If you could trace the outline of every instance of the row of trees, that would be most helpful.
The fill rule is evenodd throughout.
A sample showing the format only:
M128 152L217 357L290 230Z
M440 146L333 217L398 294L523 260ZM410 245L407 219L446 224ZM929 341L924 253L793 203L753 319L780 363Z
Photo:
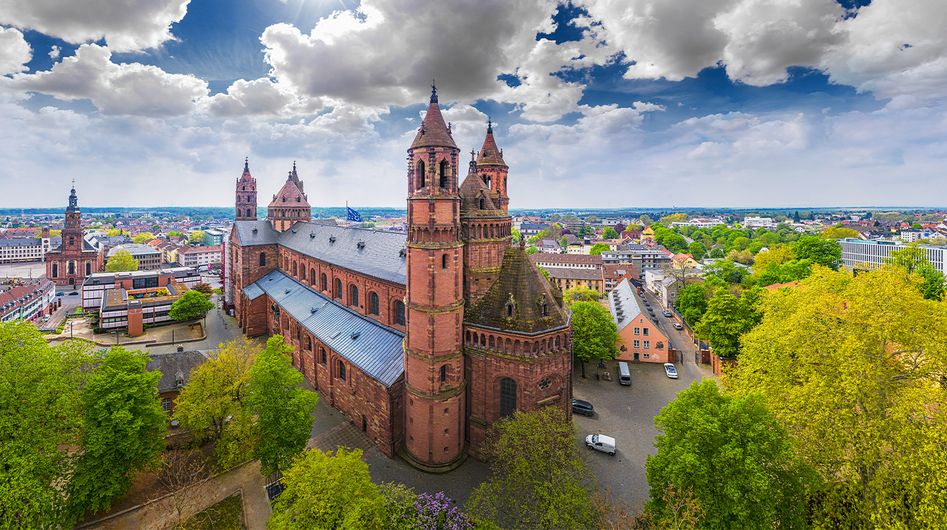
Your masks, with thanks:
M648 459L647 474L652 497L647 510L663 517L680 510L681 502L668 502L665 491L678 492L694 528L771 528L775 527L864 528L944 528L947 520L947 384L947 301L926 299L919 276L903 267L892 265L857 275L819 267L796 288L767 293L759 303L760 323L739 337L740 354L737 366L727 373L723 390L711 381L691 387L665 408L655 421L663 433L656 439L657 453Z
M55 347L49 345L32 324L20 322L0 323L0 467L0 526L23 528L69 527L86 513L107 510L114 499L127 491L136 472L154 466L164 446L167 417L158 399L157 385L161 372L146 370L147 356L142 352L115 347L103 352L93 351L85 341L71 341Z

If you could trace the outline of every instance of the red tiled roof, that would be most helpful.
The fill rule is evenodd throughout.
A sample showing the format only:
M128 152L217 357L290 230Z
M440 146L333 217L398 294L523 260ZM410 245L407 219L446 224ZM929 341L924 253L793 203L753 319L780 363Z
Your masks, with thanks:
M414 140L411 145L411 148L424 147L446 147L457 148L457 147L447 126L440 111L437 101L432 98L421 126Z
M502 157L502 154L495 141L492 128L492 123L488 123L487 133L477 159L477 165L494 165L507 166Z
M279 191L274 197L269 206L291 206L310 207L303 189L303 185L296 172L295 164L294 162L293 170L289 172L287 180Z

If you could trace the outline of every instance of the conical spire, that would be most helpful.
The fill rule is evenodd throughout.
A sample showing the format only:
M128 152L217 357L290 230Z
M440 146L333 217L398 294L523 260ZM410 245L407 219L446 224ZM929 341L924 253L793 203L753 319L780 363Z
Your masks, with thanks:
M501 150L498 147L494 138L492 124L492 120L488 119L488 125L486 135L477 160L478 165L494 165L507 166L503 159Z
M248 157L245 157L245 163L242 175L241 174L241 179L243 180L247 180L252 178L252 176L249 169L248 161Z
M452 138L451 133L441 113L438 102L436 87L432 83L432 92L429 105L421 126L410 148L425 147L447 147L456 149L457 147Z
M482 179L477 172L477 162L472 158L469 164L468 174L459 188L459 194L461 198L461 210L467 212L479 210L495 210L496 207L490 195L490 191ZM475 153L472 150L471 155Z
M78 204L77 193L75 187L75 180L73 177L72 183L67 211L78 211Z

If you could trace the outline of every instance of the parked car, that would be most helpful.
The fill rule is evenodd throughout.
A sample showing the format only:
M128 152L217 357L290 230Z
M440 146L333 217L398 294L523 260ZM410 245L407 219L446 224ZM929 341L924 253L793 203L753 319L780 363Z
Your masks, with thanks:
M665 310L664 309L663 314L666 317L670 317L672 316L672 312L668 310Z
M69 296L78 296L78 291L74 291L69 293Z
M612 437L601 434L590 434L585 439L585 445L591 450L597 450L608 454L614 456L616 452L616 440Z
M667 377L671 379L678 379L678 373L676 368L674 364L670 363L664 363L664 369Z
M678 330L682 330L683 328L683 326L679 323L678 322L674 322L673 325L674 329Z
M56 295L57 297L62 296L64 296L65 293L61 292L57 292Z
M578 399L572 399L572 409L573 413L582 415L587 416L594 416L595 414L593 405L590 402Z
M624 361L618 362L619 380L620 385L625 386L631 386L632 382L629 368L628 363Z

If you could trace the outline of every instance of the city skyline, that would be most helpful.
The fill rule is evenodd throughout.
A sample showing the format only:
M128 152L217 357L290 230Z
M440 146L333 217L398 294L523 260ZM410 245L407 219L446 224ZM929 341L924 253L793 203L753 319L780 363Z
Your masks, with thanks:
M4 208L61 206L74 177L84 206L226 206L246 155L263 198L276 192L295 159L314 206L360 205L403 208L404 145L417 132L433 77L461 152L476 148L490 118L510 168L511 208L812 208L838 205L932 207L943 205L942 195L917 192L945 182L947 115L947 37L941 34L947 14L936 2L798 0L784 3L738 0L648 6L646 2L524 2L426 9L377 0L352 3L298 0L190 3L186 0L131 3L123 9L50 9L50 2L11 2L0 9L0 150ZM33 186L38 176L45 182L40 195Z

